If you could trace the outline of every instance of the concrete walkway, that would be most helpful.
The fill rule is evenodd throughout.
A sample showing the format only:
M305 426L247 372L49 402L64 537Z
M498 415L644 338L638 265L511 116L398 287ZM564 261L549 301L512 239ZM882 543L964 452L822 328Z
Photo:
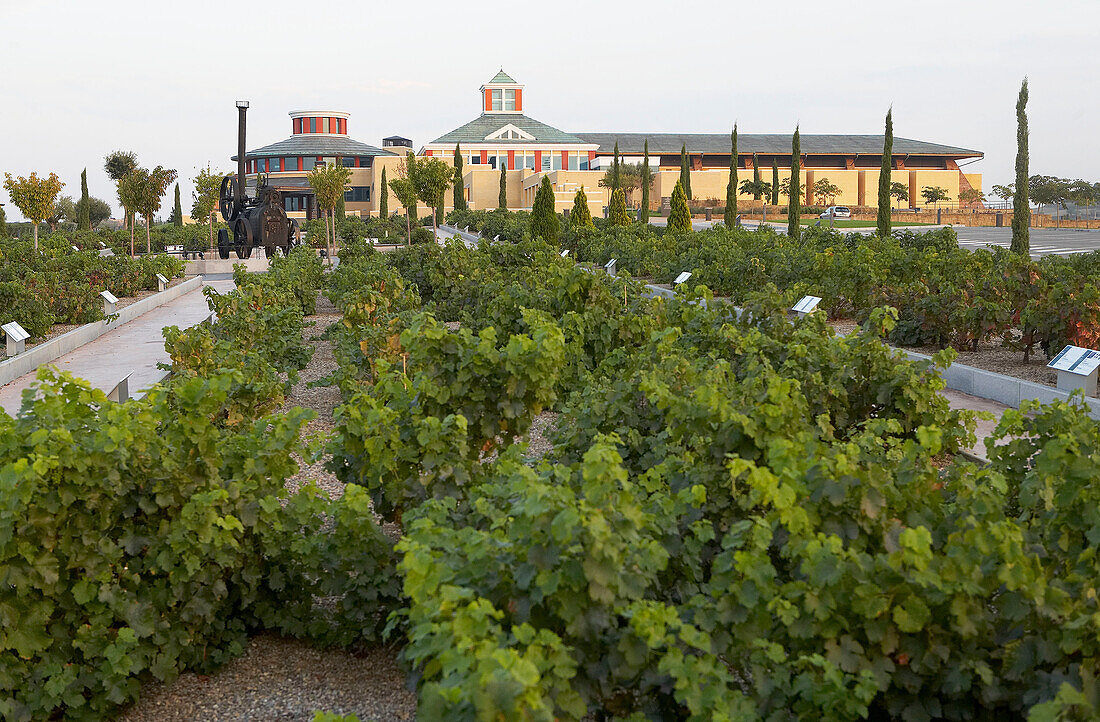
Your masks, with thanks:
M211 314L206 299L200 288L156 308L53 361L51 365L85 379L95 387L109 393L127 374L131 374L128 383L131 396L158 382L165 373L156 366L159 362L168 363L170 359L164 348L162 329L167 326L189 327L206 319ZM21 406L22 392L35 382L35 373L29 373L0 388L0 406L10 415L15 415ZM222 293L234 287L231 279L204 283Z
M993 434L999 422L1004 411L1010 407L996 402L949 389L940 392L942 396L946 398L951 408L959 410L963 409L975 411L984 411L992 414L993 418L989 420L983 419L978 419L975 431L976 441L973 447L965 450L979 459L989 461L986 451L985 440Z

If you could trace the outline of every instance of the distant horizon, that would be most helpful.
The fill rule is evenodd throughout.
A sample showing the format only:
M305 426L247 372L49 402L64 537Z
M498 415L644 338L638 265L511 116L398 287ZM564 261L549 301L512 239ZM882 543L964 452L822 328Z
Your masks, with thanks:
M682 20L668 15L668 4L644 1L623 9L566 1L555 8L575 29L567 33L534 8L518 7L501 14L496 4L422 3L411 26L384 5L336 1L301 12L299 3L271 0L257 13L242 16L208 0L165 8L124 0L77 6L47 1L0 8L10 40L1 52L7 89L0 110L0 174L57 173L65 185L61 195L80 197L80 171L87 167L90 194L110 203L114 217L121 214L114 185L103 171L103 157L115 149L132 150L144 166L162 165L177 169L184 213L190 213L192 178L201 166L232 173L236 141L236 99L249 99L249 149L290 137L290 111L316 107L348 112L350 137L374 145L394 134L411 138L417 148L479 115L477 89L502 68L525 87L525 114L568 132L728 133L735 122L744 134L788 134L798 125L805 134L881 135L886 110L893 106L895 136L982 151L986 158L963 167L983 175L983 190L1013 181L1016 150L1014 105L1020 81L1029 76L1030 173L1100 181L1100 145L1092 119L1100 116L1100 95L1077 89L1099 70L1100 13L1092 2L1066 0L1056 12L1041 13L1020 0L962 4L933 1L919 12L853 1L823 13L819 5L797 0L780 9L697 2L681 4ZM247 22L247 47L237 50L233 22ZM22 219L0 188L8 220ZM171 187L159 215L170 213ZM661 30L668 21L681 25L674 33Z

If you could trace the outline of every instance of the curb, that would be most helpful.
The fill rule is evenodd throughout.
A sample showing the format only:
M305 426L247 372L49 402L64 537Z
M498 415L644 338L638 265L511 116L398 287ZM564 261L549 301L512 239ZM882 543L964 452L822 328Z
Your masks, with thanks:
M167 290L147 297L119 310L117 319L110 322L98 321L87 324L36 346L19 355L0 362L0 386L6 385L28 373L32 373L42 365L47 364L152 310L194 290L201 289L203 285L203 276L197 276Z

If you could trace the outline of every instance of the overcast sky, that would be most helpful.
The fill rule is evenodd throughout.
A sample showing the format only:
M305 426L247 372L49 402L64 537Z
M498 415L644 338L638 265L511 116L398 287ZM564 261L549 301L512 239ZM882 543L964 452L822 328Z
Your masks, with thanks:
M375 145L392 133L412 138L418 147L480 113L477 89L501 68L525 85L525 113L567 131L728 132L735 120L743 133L789 132L799 122L803 133L881 133L884 112L893 104L896 135L977 149L987 156L966 170L983 172L985 188L1012 180L1015 151L1014 103L1022 76L1030 76L1031 172L1100 181L1100 2L1090 0L1038 3L1019 0L898 3L875 1L755 3L693 0L612 2L350 2L343 0L219 2L0 0L0 173L57 172L66 184L63 194L79 197L79 171L87 166L91 194L107 200L119 215L115 188L102 169L104 155L115 149L134 150L144 166L164 165L178 170L185 214L190 208L191 178L206 163L229 172L236 142L235 99L249 99L249 148L290 136L289 110L318 108L348 111L351 137ZM19 218L9 203L8 219Z

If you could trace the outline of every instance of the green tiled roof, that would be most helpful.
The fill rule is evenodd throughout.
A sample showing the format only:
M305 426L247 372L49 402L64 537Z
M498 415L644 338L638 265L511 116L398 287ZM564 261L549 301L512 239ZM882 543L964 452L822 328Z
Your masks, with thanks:
M606 133L576 133L582 142L598 144L600 153L612 153L617 141L621 153L642 153L644 142L648 139L651 156L678 154L684 145L689 153L728 154L730 150L730 134ZM883 135L824 135L802 134L799 139L802 154L850 155L855 154L882 154ZM792 142L791 134L738 134L738 155L759 154L790 154ZM983 157L981 151L904 138L894 137L892 150L894 155L943 155L955 157Z
M246 152L246 158L289 156L301 155L328 156L383 156L396 155L395 153L353 140L345 136L304 133L294 135L282 141ZM236 161L236 154L230 159Z
M564 132L521 114L502 113L500 114L485 114L460 127L453 130L434 140L431 144L474 143L485 142L485 137L508 125L513 125L534 137L536 142L545 143L558 143L581 144L590 142ZM492 143L520 145L533 142L529 140L507 140L503 139Z
M516 84L516 81L508 75L501 69L487 84L501 84L505 83L510 84Z

